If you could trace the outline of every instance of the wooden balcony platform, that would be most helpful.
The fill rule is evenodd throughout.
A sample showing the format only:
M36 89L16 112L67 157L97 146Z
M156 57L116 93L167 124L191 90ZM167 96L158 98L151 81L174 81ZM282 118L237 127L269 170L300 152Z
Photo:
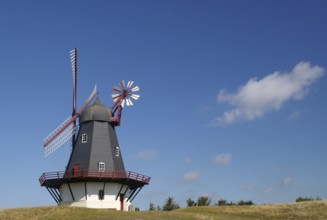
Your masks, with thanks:
M40 185L48 188L59 189L61 184L65 183L84 182L115 182L124 184L129 185L130 188L135 188L142 187L149 184L151 177L146 176L141 174L130 171L103 171L83 170L79 172L60 171L56 172L49 172L43 173L39 179Z

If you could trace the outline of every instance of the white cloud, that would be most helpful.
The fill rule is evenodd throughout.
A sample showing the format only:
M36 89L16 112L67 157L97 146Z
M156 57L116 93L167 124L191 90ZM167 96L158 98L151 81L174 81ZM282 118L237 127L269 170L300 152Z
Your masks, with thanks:
M235 107L234 108L225 112L222 116L218 117L211 122L211 126L224 125L229 125L241 120L251 121L264 116L267 112L280 109L284 103L290 100L300 100L308 93L309 86L324 74L324 69L318 66L313 66L308 62L300 62L289 72L275 72L266 76L262 79L252 78L244 85L240 86L235 93L228 93L224 90L220 90L218 96L218 100L220 103L225 102Z
M181 163L180 165L183 167L189 167L192 163L192 161L190 157L186 157Z
M153 159L156 158L157 154L158 153L154 150L144 150L146 151L141 151L136 154L136 156L138 159L147 160Z
M147 192L147 196L151 199L153 199L167 194L167 191L163 189L153 189Z
M188 165L192 163L192 162L191 158L187 157L184 161L183 164Z
M302 113L301 111L295 111L291 113L288 118L289 121L292 121L298 118Z
M207 112L212 110L211 107L210 107L206 105L199 105L198 104L197 109L202 112Z
M285 177L282 182L282 186L286 187L294 184L294 180L290 177Z
M255 189L255 184L251 183L253 184L244 185L239 188L242 190L249 190L250 191Z
M185 174L184 174L182 178L183 182L193 182L197 180L198 179L199 179L201 173L199 172L201 171L196 170L195 171L191 171Z
M218 165L222 167L224 167L228 165L229 165L230 162L232 158L232 155L229 153L222 153L218 155L217 155L213 158L213 162Z
M264 190L264 192L268 193L273 191L274 187L272 186L269 187Z

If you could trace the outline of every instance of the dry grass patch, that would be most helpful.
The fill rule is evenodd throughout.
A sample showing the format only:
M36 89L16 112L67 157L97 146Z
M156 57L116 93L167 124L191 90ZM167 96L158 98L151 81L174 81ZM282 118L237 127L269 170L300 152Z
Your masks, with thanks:
M106 219L115 220L267 220L327 220L327 201L313 201L311 202L306 202L286 204L264 205L238 206L216 206L194 207L179 209L170 212L164 211L151 211L129 212L112 211L108 210L82 208L57 206L51 207L17 208L19 209L7 209L0 212L0 220L55 220L59 219L66 220L89 220L87 219L98 220Z
M222 206L216 207L212 206L204 207L194 207L185 209L177 210L177 212L192 212L195 214L202 214L213 219L232 219L253 220L257 219L264 220L262 219L277 220L327 220L327 201L313 201L311 202L307 202L284 204L262 205L240 206Z
M95 220L107 219L114 220L160 220L164 219L171 220L177 219L176 220L196 219L188 213L180 213L180 214L172 212L154 211L130 212L124 212L108 210L98 209L92 209L72 207L59 207L40 207L30 208L8 209L0 212L0 219L3 220L43 220L86 220L90 219Z

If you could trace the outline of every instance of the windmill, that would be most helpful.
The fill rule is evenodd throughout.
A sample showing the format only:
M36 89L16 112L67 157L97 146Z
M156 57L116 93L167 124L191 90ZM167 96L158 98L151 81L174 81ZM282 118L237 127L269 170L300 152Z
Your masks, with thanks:
M132 100L138 100L140 96L134 93L139 91L139 86L133 86L134 81L121 81L118 86L114 86L112 97L114 103L111 108L106 107L97 96L97 87L95 86L92 92L81 109L78 112L76 108L77 94L77 48L70 51L73 74L73 108L72 115L69 117L44 139L45 156L48 156L60 147L70 139L72 144L72 150L65 171L51 172L43 173L39 179L40 184L47 189L57 204L62 205L78 206L92 208L101 208L121 210L127 211L132 209L131 203L144 185L148 185L150 181L150 177L130 171L126 171L123 161L115 129L115 127L120 125L121 115L123 107L134 105ZM92 105L91 103L96 98Z

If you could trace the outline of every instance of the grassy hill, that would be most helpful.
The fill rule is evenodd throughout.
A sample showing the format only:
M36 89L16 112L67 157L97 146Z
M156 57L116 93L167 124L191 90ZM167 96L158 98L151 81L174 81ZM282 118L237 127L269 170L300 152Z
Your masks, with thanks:
M312 201L307 202L285 204L263 205L241 206L214 206L198 207L184 208L168 212L160 211L125 212L105 210L70 207L40 207L28 208L8 209L0 211L0 219L5 220L9 219L22 220L30 219L34 220L43 219L84 220L89 219L132 220L261 220L265 219L274 220L327 220L327 201Z

